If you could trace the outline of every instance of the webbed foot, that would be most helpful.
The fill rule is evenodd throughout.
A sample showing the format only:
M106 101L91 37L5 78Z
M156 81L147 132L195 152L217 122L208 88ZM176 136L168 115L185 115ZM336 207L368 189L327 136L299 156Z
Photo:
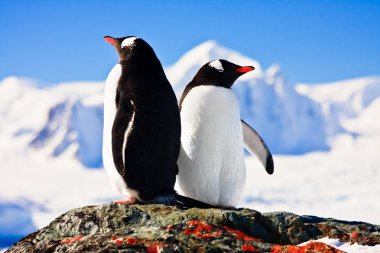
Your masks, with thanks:
M128 198L119 200L115 200L111 202L113 203L120 204L132 204L136 202L136 198L134 197L128 197Z

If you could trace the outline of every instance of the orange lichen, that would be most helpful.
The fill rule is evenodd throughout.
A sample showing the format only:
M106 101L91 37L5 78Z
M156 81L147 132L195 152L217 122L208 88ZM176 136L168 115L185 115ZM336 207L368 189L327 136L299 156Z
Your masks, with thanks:
M127 237L126 236L125 241L127 244L132 244L132 245L137 243L137 239L132 237Z
M311 242L307 244L302 246L292 245L277 245L273 247L272 246L271 253L342 253L344 252L340 250L321 242Z
M185 228L184 232L186 235L190 235L192 234L197 237L202 239L206 239L213 238L217 236L219 236L223 233L220 231L213 231L214 229L212 226L202 221L191 220L186 223L191 227L186 229Z
M244 245L240 248L244 251L256 252L260 252L260 251L259 249L254 247L253 245L247 244L245 245Z
M123 239L122 238L118 238L112 237L111 239L115 244L119 245L123 244Z
M168 244L164 244L160 243L158 244L147 246L147 249L148 253L156 253L160 252L160 248L165 247L163 246L168 246Z
M67 238L61 241L61 243L66 244L76 242L85 237L86 236L75 236L77 237L73 237Z
M184 234L189 235L187 236L193 235L199 238L204 239L214 238L223 234L223 232L229 233L229 234L234 236L236 240L249 241L260 242L260 240L256 238L250 237L238 230L234 230L226 226L221 227L223 228L213 227L214 226L208 224L203 221L194 220L190 220L185 223L191 227L184 230Z
M242 232L238 230L234 230L226 226L223 226L223 230L224 228L227 232L236 236L236 239L246 241L250 241L261 242L261 240L256 238L250 237L245 234Z
M120 245L125 244L123 243L131 244L133 245L137 243L137 239L132 237L128 237L122 238L124 237L115 238L117 237L112 237L111 239L115 244Z
M189 229L185 229L184 232L185 234L189 236L190 234L191 236L192 230L191 228L187 228Z

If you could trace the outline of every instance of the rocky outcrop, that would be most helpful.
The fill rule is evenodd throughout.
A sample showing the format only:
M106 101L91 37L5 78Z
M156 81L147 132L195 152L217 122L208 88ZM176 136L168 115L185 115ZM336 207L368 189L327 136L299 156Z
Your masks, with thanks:
M119 252L264 252L314 252L342 252L322 243L311 243L304 246L294 246L308 240L325 237L336 238L346 242L355 242L365 245L375 245L380 243L380 226L359 222L350 222L307 216L300 216L287 212L262 213L247 209L228 210L224 209L200 209L194 208L186 210L160 205L130 205L107 204L96 206L90 206L72 210L55 219L50 225L31 234L21 240L11 247L7 252Z

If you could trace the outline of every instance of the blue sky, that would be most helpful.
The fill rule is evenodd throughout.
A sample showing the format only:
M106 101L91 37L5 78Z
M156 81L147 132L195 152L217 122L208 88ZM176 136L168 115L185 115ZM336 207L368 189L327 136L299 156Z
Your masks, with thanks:
M118 36L133 35L140 36L150 43L165 66L172 64L185 52L203 41L214 39L224 46L241 52L257 60L266 68L273 63L280 63L284 73L291 82L325 82L370 75L380 75L380 1L215 1L97 1L93 0L75 1L70 0L60 1L0 0L0 79L10 75L14 75L35 78L48 83L81 80L104 80L117 59L116 53L103 39L104 35Z

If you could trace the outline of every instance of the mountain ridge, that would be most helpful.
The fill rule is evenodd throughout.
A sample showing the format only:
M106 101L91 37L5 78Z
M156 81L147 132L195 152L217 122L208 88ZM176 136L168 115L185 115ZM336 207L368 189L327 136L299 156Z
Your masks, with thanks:
M222 47L215 41L209 40L188 51L174 64L165 70L178 97L197 70L206 62L221 58L243 65L252 65L256 68L252 74L248 74L237 80L233 88L240 102L241 117L261 134L274 154L301 154L306 152L329 149L329 142L336 135L345 131L340 121L342 117L357 116L360 111L380 95L380 80L376 77L367 77L337 82L332 85L308 86L304 84L294 85L288 83L281 72L281 67L275 64L264 70L257 61L232 50ZM14 137L29 136L27 147L38 151L48 147L51 151L49 155L53 157L61 155L73 145L77 146L75 156L87 167L102 167L101 161L103 82L76 82L60 83L55 86L41 87L38 82L31 79L13 77L9 77L0 81L0 111L4 122L11 121L21 124L12 129ZM341 87L349 87L358 98L365 93L367 97L358 110L353 101L346 103L345 99L335 100L331 98ZM37 116L30 121L23 120L22 111L29 111ZM18 111L9 111L4 108L14 107L17 103ZM318 98L314 95L322 93ZM0 127L0 135L2 129L6 127Z

